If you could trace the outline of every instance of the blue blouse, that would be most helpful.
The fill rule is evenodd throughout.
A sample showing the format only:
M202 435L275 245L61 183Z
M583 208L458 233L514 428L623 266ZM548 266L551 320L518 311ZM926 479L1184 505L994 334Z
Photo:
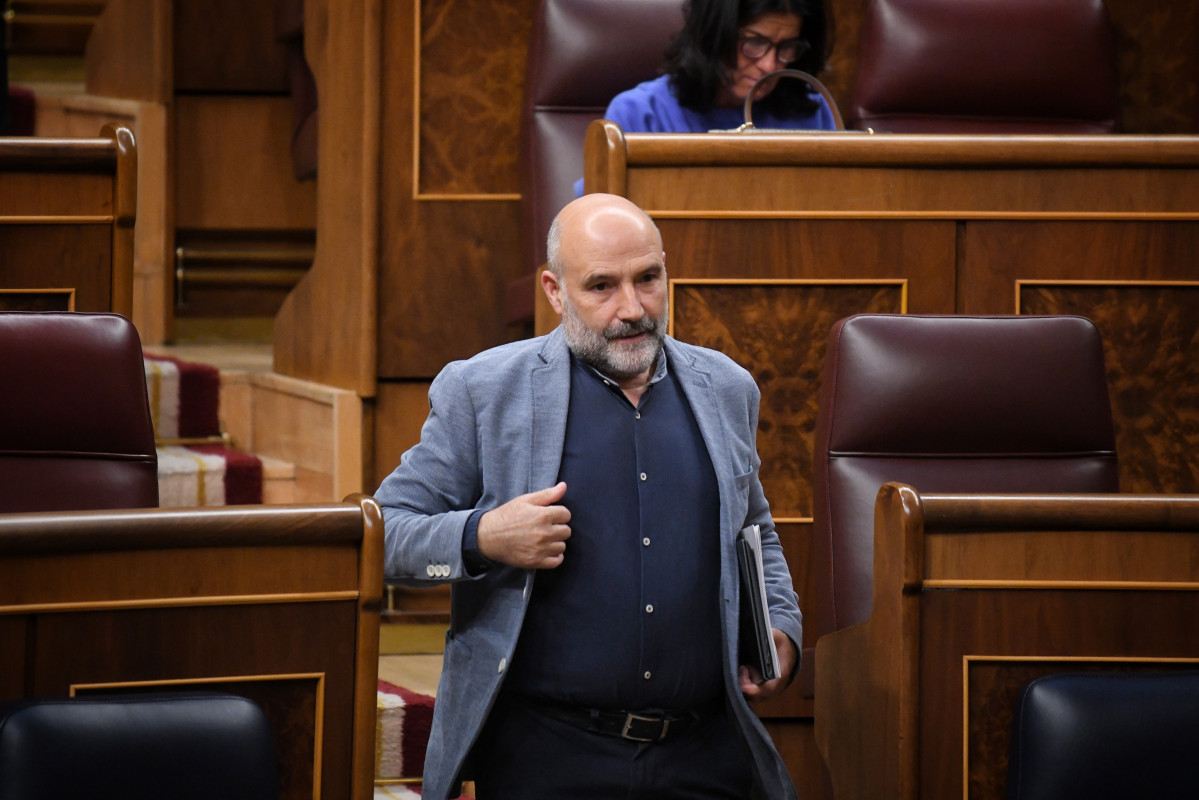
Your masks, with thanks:
M744 107L718 107L702 113L681 106L674 94L667 74L619 94L611 101L603 118L618 123L625 133L703 133L715 130L728 130L738 128L744 121ZM812 91L811 96L819 104L813 112L778 116L763 110L751 112L755 128L772 128L798 130L836 130L835 116L820 92ZM579 178L574 185L576 197L583 194L583 179Z
M697 133L738 128L744 121L743 107L714 108L704 114L682 107L675 96L667 74L656 79L645 82L616 96L610 103L603 118L618 123L624 132L673 133ZM834 130L836 126L833 114L823 96L817 92L812 92L812 96L819 106L810 113L776 116L763 110L753 113L754 127L802 130Z

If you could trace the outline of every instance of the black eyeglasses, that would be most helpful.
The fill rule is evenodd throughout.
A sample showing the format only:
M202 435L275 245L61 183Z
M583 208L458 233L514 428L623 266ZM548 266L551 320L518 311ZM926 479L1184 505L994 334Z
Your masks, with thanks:
M791 39L775 42L765 37L752 33L743 33L740 38L739 45L739 51L745 57L754 61L762 58L773 49L776 53L779 61L783 63L791 63L803 56L810 48L809 42L800 38Z

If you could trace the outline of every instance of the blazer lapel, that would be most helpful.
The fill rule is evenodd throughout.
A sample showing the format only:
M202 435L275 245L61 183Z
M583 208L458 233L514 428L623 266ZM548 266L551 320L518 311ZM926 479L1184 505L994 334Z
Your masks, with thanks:
M564 445L569 398L570 374L570 357L560 326L549 334L537 356L537 361L532 371L531 426L531 453L528 491L536 491L554 485L558 478Z
M735 465L731 463L731 451L726 445L726 437L732 434L726 429L712 382L710 374L696 367L694 359L667 336L666 345L671 367L689 402L717 476L721 513L721 535L727 535L733 528L731 513L736 506L736 492L733 477L737 471Z

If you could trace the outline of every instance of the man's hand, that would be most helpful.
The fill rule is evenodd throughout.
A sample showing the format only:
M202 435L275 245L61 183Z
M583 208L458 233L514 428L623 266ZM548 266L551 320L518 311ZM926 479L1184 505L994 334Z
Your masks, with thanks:
M555 486L514 498L506 503L483 514L479 519L477 534L477 544L480 554L493 561L521 568L549 569L559 566L563 560L567 540L570 536L570 511L558 503L566 492L566 483L560 482Z
M778 694L789 684L791 675L798 658L798 654L795 645L787 635L778 629L772 629L772 635L779 657L780 677L770 681L764 681L756 669L743 665L739 669L740 689L749 702L758 702L766 700Z

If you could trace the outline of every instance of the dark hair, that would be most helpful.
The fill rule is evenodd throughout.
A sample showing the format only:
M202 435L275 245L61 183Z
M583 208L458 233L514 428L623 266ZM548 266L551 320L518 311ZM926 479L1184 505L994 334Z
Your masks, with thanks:
M740 29L762 15L769 13L790 13L803 19L800 38L808 42L810 49L795 62L787 65L815 76L823 69L831 41L831 19L826 13L824 0L688 0L684 5L684 27L673 39L666 53L665 73L669 75L677 98L682 106L701 113L711 110L719 92L730 76L735 61ZM757 101L757 105L773 113L810 112L818 106L801 80L783 79L768 96Z

